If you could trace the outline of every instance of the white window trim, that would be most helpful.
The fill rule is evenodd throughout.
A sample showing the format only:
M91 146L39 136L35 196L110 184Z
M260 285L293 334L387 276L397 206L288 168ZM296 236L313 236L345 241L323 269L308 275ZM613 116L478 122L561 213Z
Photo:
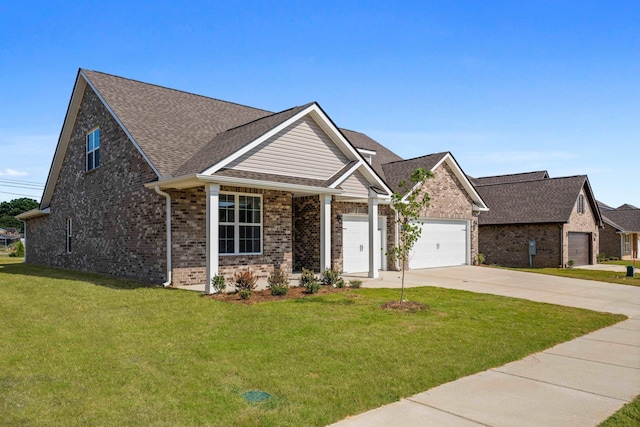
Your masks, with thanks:
M234 195L234 217L235 221L233 223L225 222L219 222L219 226L225 226L234 225L234 253L219 253L219 256L249 256L262 255L264 250L264 238L263 233L264 225L264 209L263 196L262 194L239 192L222 192L221 190L220 195ZM260 224L250 223L239 223L239 206L238 197L243 196L258 197L260 200ZM259 226L260 242L260 252L247 252L245 253L237 252L240 247L240 236L239 229L240 225ZM219 215L219 205L216 214Z
M72 252L72 240L73 234L72 225L72 221L71 217L66 219L65 242L65 249L67 254L73 253Z
M88 142L89 136L97 130L99 131L101 127L95 127L86 133L85 138L85 171L88 172L92 171L100 167L100 164L96 166L95 163L95 154L93 155L94 161L94 167L91 169L89 169L89 165L88 158L90 154L95 153L96 150L100 150L101 148L101 140L100 142L101 136L98 140L99 144L97 149L95 147L90 152L88 149Z
M628 254L631 253L631 242L630 235L628 234L624 234L623 242L624 244L624 254Z

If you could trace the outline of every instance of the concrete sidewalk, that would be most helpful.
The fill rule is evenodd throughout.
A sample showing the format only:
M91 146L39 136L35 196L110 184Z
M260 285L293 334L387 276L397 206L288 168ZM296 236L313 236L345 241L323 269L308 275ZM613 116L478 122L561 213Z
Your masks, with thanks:
M464 267L410 271L405 278L405 285L409 287L427 285L488 293L601 311L626 314L630 319L500 367L469 376L334 424L340 427L391 426L596 426L640 393L640 287L627 286L482 267ZM399 273L383 272L381 280L366 280L364 287L399 287Z

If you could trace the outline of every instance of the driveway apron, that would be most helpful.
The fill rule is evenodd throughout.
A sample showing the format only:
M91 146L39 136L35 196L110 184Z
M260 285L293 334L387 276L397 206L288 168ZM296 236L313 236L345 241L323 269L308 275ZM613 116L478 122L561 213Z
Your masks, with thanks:
M432 286L506 296L598 311L625 314L629 319L500 367L462 378L385 406L338 422L334 426L344 427L369 426L577 426L596 426L640 394L640 287L620 285L484 267L462 266L456 267L408 271L405 278L405 287ZM400 287L400 275L396 272L381 272L380 280L365 280L364 287Z

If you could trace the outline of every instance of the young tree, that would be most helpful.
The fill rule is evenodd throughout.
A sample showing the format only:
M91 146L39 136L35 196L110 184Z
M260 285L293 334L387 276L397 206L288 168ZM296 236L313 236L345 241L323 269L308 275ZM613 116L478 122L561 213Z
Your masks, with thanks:
M396 219L399 235L398 243L393 249L392 258L401 262L402 274L402 288L400 302L404 301L404 291L405 269L409 261L409 255L415 244L421 236L422 228L420 224L416 222L420 215L421 211L429 206L430 198L423 185L426 180L433 177L433 172L427 171L423 168L418 168L410 175L410 182L404 180L399 183L400 190L392 194L391 199L391 205L397 214Z

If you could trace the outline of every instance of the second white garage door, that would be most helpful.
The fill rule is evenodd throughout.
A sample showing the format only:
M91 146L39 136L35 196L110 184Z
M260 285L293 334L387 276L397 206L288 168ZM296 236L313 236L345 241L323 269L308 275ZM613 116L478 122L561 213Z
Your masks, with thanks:
M409 264L411 269L464 265L468 263L468 259L467 255L469 251L468 238L468 221L422 220L422 233L412 252Z

